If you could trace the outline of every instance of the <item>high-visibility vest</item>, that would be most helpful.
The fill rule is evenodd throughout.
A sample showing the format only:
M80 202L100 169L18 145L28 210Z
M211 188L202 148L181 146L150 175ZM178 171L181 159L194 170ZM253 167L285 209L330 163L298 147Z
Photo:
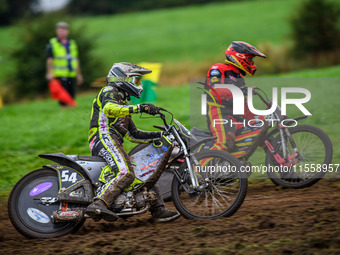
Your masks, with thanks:
M76 77L77 73L76 71L78 62L78 49L76 44L74 40L69 40L69 53L68 55L65 46L61 43L60 43L56 37L50 39L50 43L52 48L53 56L52 69L52 73L54 77ZM71 70L69 70L68 62L69 58L71 61Z

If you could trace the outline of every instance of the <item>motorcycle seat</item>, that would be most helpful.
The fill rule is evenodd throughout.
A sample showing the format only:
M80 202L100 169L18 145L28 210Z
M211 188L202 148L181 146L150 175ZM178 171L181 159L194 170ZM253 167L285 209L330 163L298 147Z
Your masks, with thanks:
M102 157L96 156L95 156L79 155L78 158L80 160L86 161L99 162L106 162Z

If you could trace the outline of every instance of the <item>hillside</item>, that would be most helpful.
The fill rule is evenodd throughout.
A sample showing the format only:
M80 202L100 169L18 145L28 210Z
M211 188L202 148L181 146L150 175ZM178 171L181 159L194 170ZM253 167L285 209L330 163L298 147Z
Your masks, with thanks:
M224 50L232 40L243 40L256 45L266 42L271 42L275 44L280 44L287 39L290 31L288 20L300 0L277 0L269 1L260 0L251 1L216 3L180 8L157 10L108 16L73 18L72 27L85 25L88 31L88 35L97 41L97 47L94 54L102 60L106 68L103 73L115 62L128 61L134 62L147 61L167 63L174 63L187 62L189 65L183 65L183 69L190 68L190 65L222 56ZM0 81L13 69L12 62L9 56L9 51L21 41L17 36L18 27L0 28ZM44 48L41 54L45 54Z

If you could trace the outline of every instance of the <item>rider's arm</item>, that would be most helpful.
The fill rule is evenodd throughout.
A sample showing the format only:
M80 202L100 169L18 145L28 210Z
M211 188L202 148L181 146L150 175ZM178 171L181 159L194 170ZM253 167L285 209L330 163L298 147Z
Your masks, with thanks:
M111 118L119 118L124 117L131 114L140 112L139 111L139 105L120 105L118 104L113 101L110 101L106 103L103 109L103 110L106 115L107 116Z
M109 118L118 118L125 117L125 116L140 112L140 106L138 105L122 105L117 101L118 95L118 90L112 87L108 86L104 88L103 89L99 96L103 111Z
M217 84L220 84L224 82L222 81L221 83L222 74L221 69L220 71L217 67L216 69L210 69L208 72L207 78L208 82L209 85L213 87Z
M218 70L217 66L209 69L207 77L207 82L209 86L209 91L211 94L216 100L220 99L224 99L231 98L231 95L229 90L227 89L215 88L215 85L218 84L223 84L224 82L222 78L222 70Z
M128 129L124 137L126 139L130 141L130 142L139 143L149 143L153 141L154 139L159 138L162 136L162 132L155 132L145 131L137 129L137 128L131 118L130 116L128 119L127 117L128 125Z
M230 90L226 88L215 88L216 83L217 84L233 84L237 86L238 86L237 83L238 79L234 77L235 73L231 71L225 71L218 66L217 66L213 69L211 68L208 72L208 84L213 88L210 88L210 91L217 101L218 98L222 99L232 99L232 94Z

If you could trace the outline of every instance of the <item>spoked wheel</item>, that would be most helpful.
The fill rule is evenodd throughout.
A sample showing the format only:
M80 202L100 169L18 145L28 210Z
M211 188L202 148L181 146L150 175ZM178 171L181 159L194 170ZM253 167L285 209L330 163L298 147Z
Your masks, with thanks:
M80 228L84 222L76 223L53 223L51 217L54 211L61 210L62 205L60 202L56 202L44 205L39 198L46 197L54 198L57 196L59 189L59 183L57 173L50 169L39 169L28 174L21 179L14 187L10 195L8 202L8 211L10 219L13 225L20 233L29 238L49 238L56 237L70 233Z
M268 150L266 154L266 164L270 170L267 173L269 177L274 184L290 188L303 188L311 186L318 181L325 175L332 160L333 151L332 144L327 134L317 127L308 125L300 125L288 129L291 135L296 144L300 155L297 159L298 163L289 168L282 168L276 161ZM291 155L295 152L287 138L286 141L287 146L286 151L286 155ZM275 147L280 141L280 135L274 139L273 146ZM283 154L282 145L279 151L281 157ZM296 160L295 158L291 160Z
M190 176L187 170L187 166L185 163L180 167L179 172L181 176L180 180L174 176L172 184L172 195L173 201L178 211L185 217L191 219L199 218L208 219L216 219L222 217L228 217L234 214L239 208L243 202L246 195L248 182L246 173L240 172L241 165L238 159L230 154L220 151L205 151L195 155L197 161L191 158L193 170L195 168L198 184L203 187L196 191L192 187Z

